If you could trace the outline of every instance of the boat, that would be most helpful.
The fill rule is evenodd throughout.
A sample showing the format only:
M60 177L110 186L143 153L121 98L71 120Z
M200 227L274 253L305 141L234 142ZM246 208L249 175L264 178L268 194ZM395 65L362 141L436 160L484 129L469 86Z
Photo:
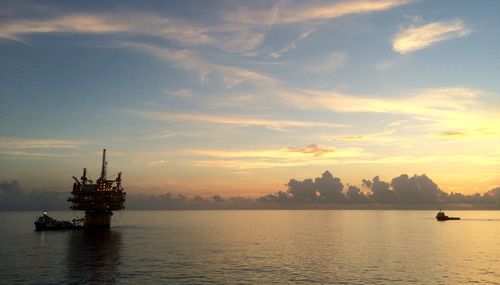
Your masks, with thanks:
M440 210L439 211L436 215L436 219L439 221L454 220L460 220L460 217L450 217L446 215L445 215L444 211Z
M100 177L94 182L87 177L87 170L83 167L83 174L79 180L73 175L74 182L72 192L68 200L71 204L70 208L73 210L81 210L85 211L85 218L71 221L59 221L47 215L46 212L34 222L36 231L75 229L100 227L109 228L111 224L111 219L114 210L124 210L125 196L126 194L122 185L121 171L117 174L115 179L108 179L107 172L106 149L103 150L101 173Z
M51 217L46 213L48 212L45 212L34 222L36 231L57 230L62 230L79 229L83 228L83 220L79 219L73 219L71 222L67 221L59 221Z

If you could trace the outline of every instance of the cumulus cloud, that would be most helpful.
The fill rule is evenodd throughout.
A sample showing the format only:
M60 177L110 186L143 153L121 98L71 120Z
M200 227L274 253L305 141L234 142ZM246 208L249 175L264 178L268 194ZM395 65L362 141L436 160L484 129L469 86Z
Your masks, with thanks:
M400 175L400 176L393 178L391 182L391 186L394 192L398 199L398 202L405 203L432 203L441 202L443 197L445 197L445 193L439 189L438 185L435 183L425 175L415 175L411 177L405 174Z
M472 32L470 29L466 28L462 20L456 19L457 20L445 21L440 21L434 22L418 27L411 26L400 30L392 39L392 43L394 51L403 54L409 53L418 50L428 47L436 43L456 38L460 38L468 35Z
M41 211L46 210L64 210L68 208L67 199L68 193L44 190L34 189L30 191L25 190L18 181L14 180L10 181L2 181L0 183L0 211L8 211L31 210Z
M368 196L373 200L378 203L385 204L395 203L397 201L396 197L394 193L390 188L390 184L384 181L380 180L379 176L375 176L372 180L368 180L362 179L362 185L368 188L372 193Z
M376 177L371 180L363 180L363 185L371 191L367 194L363 193L357 186L349 185L345 190L341 179L333 176L329 171L325 171L321 176L314 179L307 178L302 180L292 179L286 184L287 191L280 191L255 198L237 196L233 197L226 197L216 194L205 197L198 195L189 197L179 193L168 192L158 195L127 195L126 209L174 210L187 209L272 209L287 208L300 209L312 204L321 205L344 205L349 208L357 204L361 204L370 207L369 203L412 206L413 205L429 205L434 208L444 203L448 205L459 204L467 204L473 207L486 208L491 209L500 207L500 186L482 194L478 193L470 195L455 193L448 194L439 190L439 188L431 179L424 175L415 175L411 177L404 174L394 178L390 184ZM0 181L0 211L17 211L21 210L34 211L67 210L69 206L67 201L68 193L34 189L30 191L25 190L18 181Z
M325 171L322 175L323 176L313 179L308 178L301 181L300 180L292 179L286 184L288 188L287 194L280 192L274 195L269 195L264 197L265 200L277 202L283 202L287 200L298 203L316 203L320 202L333 203L341 203L345 202L345 195L342 193L344 186L339 178L333 176L329 171Z
M329 171L325 171L321 177L317 177L314 181L315 186L316 190L319 194L319 198L323 201L331 203L341 203L345 198L343 192L344 186L339 177L334 177Z
M346 198L349 203L358 204L362 204L370 202L368 198L358 187L353 185L349 185L347 190L345 194Z

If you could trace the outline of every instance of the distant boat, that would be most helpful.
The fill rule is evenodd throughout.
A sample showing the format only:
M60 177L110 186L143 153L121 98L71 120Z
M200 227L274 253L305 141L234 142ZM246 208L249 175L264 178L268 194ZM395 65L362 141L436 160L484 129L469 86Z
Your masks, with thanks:
M436 219L439 221L454 220L460 220L460 217L450 217L446 215L445 215L444 211L440 210L439 211L436 215Z

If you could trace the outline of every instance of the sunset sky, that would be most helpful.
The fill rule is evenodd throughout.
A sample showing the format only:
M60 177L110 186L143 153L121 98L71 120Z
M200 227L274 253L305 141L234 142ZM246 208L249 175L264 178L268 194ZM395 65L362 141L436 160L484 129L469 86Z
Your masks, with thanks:
M255 196L286 189L284 185L291 178L313 178L328 170L344 182L360 186L363 178L369 179L378 174L384 181L401 174L428 174L445 192L484 193L500 184L500 1L435 1L413 0L351 1L201 1L1 1L0 6L0 180L19 180L25 187L69 191L72 185L71 175L80 176L82 167L87 167L93 179L99 175L101 150L107 148L110 174L123 171L124 186L129 194L172 192L197 195Z

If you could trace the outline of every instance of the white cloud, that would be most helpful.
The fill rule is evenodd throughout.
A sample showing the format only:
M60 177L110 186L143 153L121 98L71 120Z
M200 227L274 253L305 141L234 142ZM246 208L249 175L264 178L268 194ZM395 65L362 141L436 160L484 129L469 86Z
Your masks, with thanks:
M446 130L463 129L469 130L486 129L484 133L498 133L500 124L500 111L496 108L482 102L479 98L486 95L484 91L460 87L446 87L444 88L434 88L410 92L397 97L356 96L332 91L304 91L292 92L284 90L272 93L287 104L306 110L328 110L341 113L383 113L407 116L422 121L426 121L429 125Z
M270 57L271 56L275 58L278 58L292 50L296 48L298 43L303 40L310 36L310 34L314 32L314 29L311 29L301 34L291 43L286 46L280 50L275 52L270 53Z
M195 122L201 123L227 125L248 126L258 126L267 127L273 129L282 129L294 127L295 128L320 127L331 128L343 128L348 127L347 125L313 121L284 120L278 119L254 118L248 117L228 116L224 116L201 114L161 112L141 111L127 111L132 114L146 118L155 120L170 121Z
M428 47L436 43L443 41L466 36L470 34L471 30L465 27L464 23L460 20L456 19L457 20L445 21L440 21L431 23L418 27L411 26L403 29L394 36L392 40L393 49L397 52L403 54L411 52Z

